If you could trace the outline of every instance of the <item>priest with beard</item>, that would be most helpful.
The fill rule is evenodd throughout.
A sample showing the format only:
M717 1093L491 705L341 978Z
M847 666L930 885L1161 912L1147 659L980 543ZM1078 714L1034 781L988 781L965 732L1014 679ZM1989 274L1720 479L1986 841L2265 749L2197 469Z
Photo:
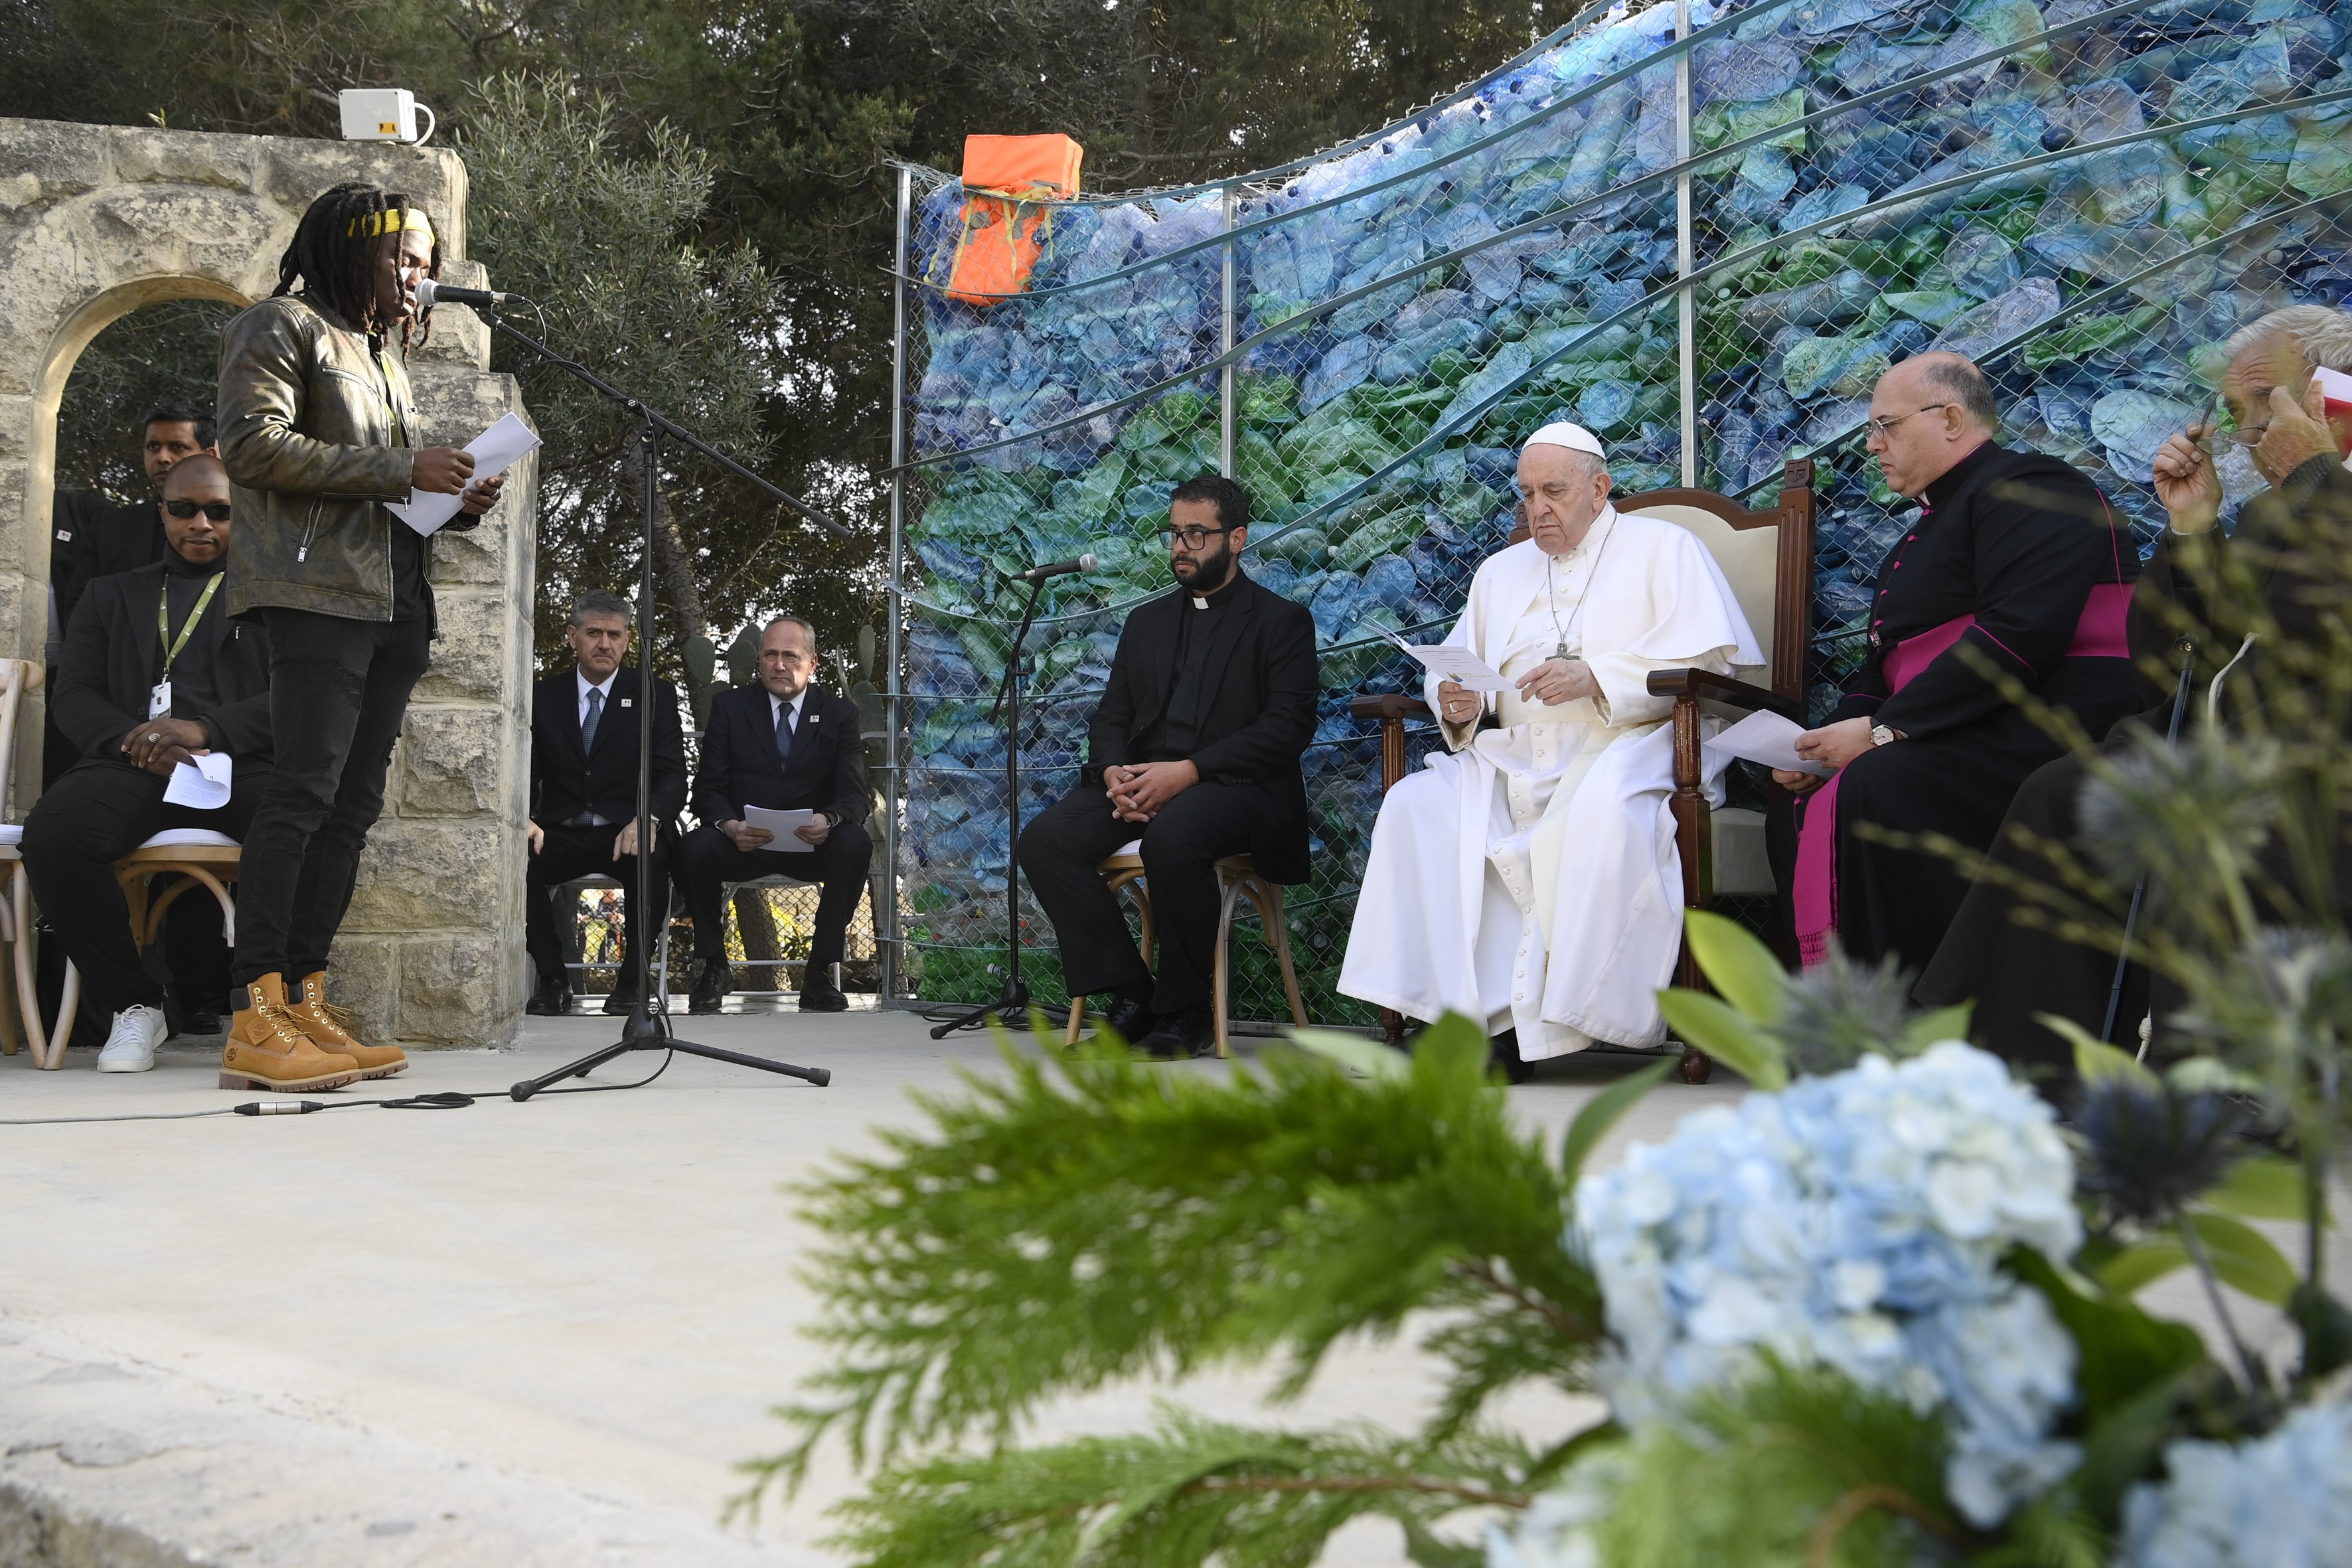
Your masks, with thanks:
M1647 692L1652 670L1696 668L1730 676L1765 662L1727 582L1697 536L1669 521L1616 512L1603 447L1588 430L1564 422L1538 429L1520 453L1517 476L1530 537L1482 563L1447 645L1466 649L1514 684L1491 699L1433 676L1428 695L1448 748L1387 794L1379 813L1338 990L1423 1021L1456 1011L1484 1023L1505 1073L1522 1082L1531 1062L1579 1051L1597 1042L1651 1047L1665 1037L1654 994L1670 981L1681 938L1682 878L1672 815L1672 699ZM1717 790L1723 762L1710 758L1709 790Z
M1969 888L1958 862L1919 842L1931 834L1979 852L1990 845L2011 800L2029 775L2068 748L2013 691L2068 716L2095 741L2143 704L2125 632L2138 557L2121 521L2087 478L2058 459L1998 444L1999 409L1983 372L1959 354L1929 352L1894 365L1874 387L1865 437L1891 489L1919 503L1919 516L1895 542L1879 568L1867 616L1868 655L1825 724L1801 735L1795 751L1831 776L1776 770L1775 781L1804 795L1792 815L1780 795L1768 816L1768 839L1806 968L1825 963L1833 943L1851 959L1917 972L1932 959Z
M1056 932L1070 996L1112 995L1106 1027L1164 1060L1213 1050L1212 984L1220 904L1216 860L1248 853L1261 877L1281 884L1303 882L1308 874L1307 812L1300 760L1316 730L1318 685L1314 624L1306 609L1253 583L1238 564L1252 518L1248 494L1229 478L1202 475L1174 488L1167 533L1175 591L1136 606L1123 627L1103 698L1092 719L1080 786L1030 822L1018 841L1018 862ZM1158 975L1147 966L1097 865L1126 844L1139 839L1158 938Z

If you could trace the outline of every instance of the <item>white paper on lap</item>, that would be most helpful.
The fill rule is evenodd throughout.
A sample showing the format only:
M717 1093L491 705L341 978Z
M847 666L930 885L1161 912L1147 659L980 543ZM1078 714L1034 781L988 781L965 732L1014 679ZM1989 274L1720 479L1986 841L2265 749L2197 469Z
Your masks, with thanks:
M1806 732L1803 727L1777 713L1759 710L1730 725L1705 742L1706 749L1722 755L1752 762L1776 769L1827 776L1833 771L1822 763L1800 757L1795 749L1797 739Z
M540 437L511 410L464 447L477 458L472 483L500 475L513 463L541 444ZM421 536L431 536L461 510L464 496L421 492L412 489L406 503L386 503L388 509Z
M194 757L193 763L178 763L167 783L163 798L166 803L198 810L215 810L227 805L231 795L232 758L225 752L209 752Z
M766 829L773 835L773 840L761 848L779 852L793 853L811 852L816 847L796 837L796 830L818 820L819 813L811 809L782 810L748 805L743 808L742 820L746 826Z

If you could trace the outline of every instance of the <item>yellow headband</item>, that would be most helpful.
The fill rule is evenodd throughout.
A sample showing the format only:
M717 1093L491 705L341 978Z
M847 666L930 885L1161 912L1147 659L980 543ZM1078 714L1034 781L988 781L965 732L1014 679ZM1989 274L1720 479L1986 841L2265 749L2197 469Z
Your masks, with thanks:
M371 237L404 230L422 234L429 246L436 242L429 218L422 208L389 208L352 220L346 230L348 237L365 236Z

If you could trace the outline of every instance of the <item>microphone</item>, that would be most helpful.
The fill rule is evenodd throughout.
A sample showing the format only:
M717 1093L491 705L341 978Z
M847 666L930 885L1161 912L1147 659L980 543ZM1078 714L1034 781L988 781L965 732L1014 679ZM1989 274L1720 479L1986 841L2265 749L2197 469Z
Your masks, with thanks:
M437 301L478 307L496 307L522 297L501 291L462 288L441 283L430 278L419 279L415 291L415 308L420 312L430 310Z
M1097 557L1092 553L1085 553L1075 559L1040 565L1012 574L1014 581L1035 583L1061 575L1091 572L1097 566Z

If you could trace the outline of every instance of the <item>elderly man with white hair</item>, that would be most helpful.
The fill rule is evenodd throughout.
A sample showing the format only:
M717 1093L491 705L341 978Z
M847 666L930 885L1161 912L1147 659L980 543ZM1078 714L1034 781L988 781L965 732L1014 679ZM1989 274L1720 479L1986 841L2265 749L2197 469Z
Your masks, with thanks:
M1669 981L1681 937L1681 874L1672 817L1671 700L1648 694L1650 671L1696 667L1730 675L1765 661L1722 572L1696 536L1670 522L1615 511L1602 444L1582 427L1559 422L1538 430L1520 453L1517 479L1531 537L1485 561L1446 645L1466 649L1514 684L1490 699L1433 676L1428 696L1449 749L1389 792L1379 813L1339 990L1422 1021L1459 1011L1486 1026L1498 1063L1518 1082L1531 1062L1578 1051L1598 1041L1648 1047L1664 1038L1654 993Z

